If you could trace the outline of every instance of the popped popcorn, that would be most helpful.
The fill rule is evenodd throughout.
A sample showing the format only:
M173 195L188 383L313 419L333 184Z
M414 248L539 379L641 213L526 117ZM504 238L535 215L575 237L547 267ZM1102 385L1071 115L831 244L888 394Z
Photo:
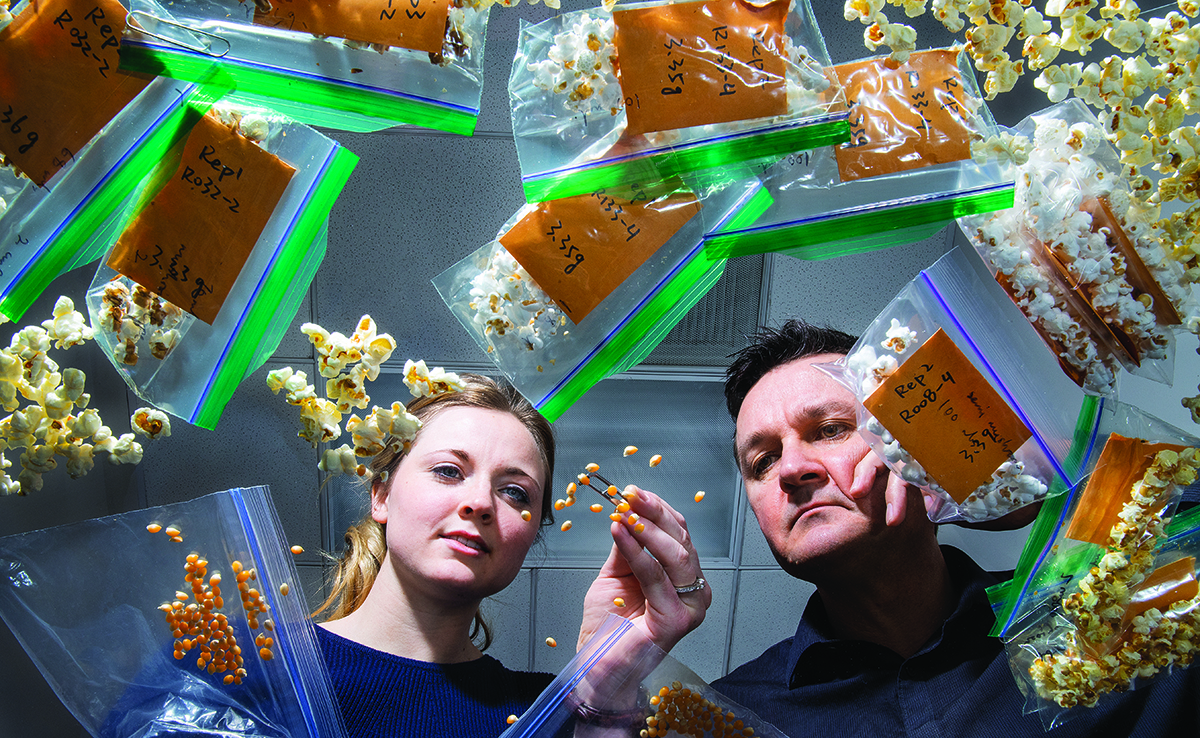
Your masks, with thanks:
M171 436L171 430L169 417L161 411L154 408L144 407L136 410L131 417L131 426L135 434L144 436L151 440Z
M529 274L498 240L493 242L485 263L471 280L468 307L471 312L471 320L488 342L488 352L495 350L495 344L500 341L512 343L525 350L535 352L546 349L550 338L568 336L567 319L550 296L541 289Z
M98 308L93 308L100 340L119 361L128 366L135 366L148 348L150 355L161 361L167 358L191 325L196 319L178 307L123 276L119 276L104 285L94 289L88 294L89 302L98 303ZM59 334L77 324L70 322L68 313L63 319L54 321ZM64 338L71 338L69 332Z
M366 409L370 401L365 385L377 378L382 364L390 359L397 342L388 334L379 334L370 315L363 315L351 336L329 331L314 323L306 323L300 327L317 351L319 371L326 380L326 398L317 397L315 385L309 383L305 372L285 367L268 372L267 387L275 394L283 392L288 403L300 407L302 427L298 435L314 446L341 438L343 416L356 408ZM420 420L408 412L400 402L393 402L390 407L373 406L365 419L351 413L344 426L353 443L327 449L322 454L317 468L328 473L366 475L366 466L356 458L371 458L387 450L389 445L408 446L421 426ZM458 376L439 367L429 369L423 361L408 360L404 366L404 381L415 397L462 391L463 386Z
M1062 609L1075 627L1066 634L1064 647L1036 658L1028 671L1040 696L1062 707L1093 706L1102 694L1129 689L1136 678L1148 678L1165 668L1190 665L1200 644L1200 597L1172 603L1166 613L1154 607L1131 619L1127 631L1123 622L1134 592L1155 564L1155 550L1166 532L1162 502L1173 487L1193 483L1200 461L1198 450L1189 448L1178 453L1168 450L1160 451L1142 478L1135 483L1129 500L1122 509L1119 522L1112 527L1105 550L1098 563L1077 583L1077 590L1062 600Z

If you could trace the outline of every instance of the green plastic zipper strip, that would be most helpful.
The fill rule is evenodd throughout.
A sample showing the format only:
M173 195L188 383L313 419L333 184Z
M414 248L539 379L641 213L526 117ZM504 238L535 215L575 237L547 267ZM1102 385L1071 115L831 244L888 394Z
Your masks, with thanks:
M601 189L637 182L657 181L706 169L749 161L783 156L787 154L850 141L850 128L847 120L840 119L811 125L717 141L693 147L673 148L657 153L605 165L587 166L568 172L558 172L526 179L523 184L527 203L534 203L595 192Z
M228 91L227 86L200 84L191 98L172 111L158 128L130 156L110 180L89 199L31 267L0 304L0 313L17 321L75 256L77 251L112 214L154 169L173 146L185 137L210 107ZM212 68L210 64L201 82L212 82Z
M682 317L716 282L724 271L725 261L712 262L702 258L694 258L651 299L624 328L618 331L562 388L546 399L538 409L547 420L554 422L588 390L600 381L641 361L657 343L646 337L653 333L659 338L671 329ZM641 352L640 356L634 358L634 352Z
M309 251L310 246L323 227L335 201L342 191L359 160L358 156L343 147L339 146L325 174L317 185L304 210L288 237L259 294L249 308L219 367L190 422L202 428L213 430L230 398L247 373L276 311L290 288Z
M706 238L706 250L711 249L712 255L728 257L789 250L789 255L799 258L817 260L880 247L854 248L852 243L848 250L845 243L877 235L884 232L929 223L938 223L937 228L959 217L1011 208L1014 202L1015 187L1008 187L1000 190L894 208L886 208L776 228L765 228L749 232L735 233L729 227Z
M774 203L774 199L767 187L760 187L756 193L740 208L723 228L730 230L734 230L751 227ZM705 242L704 255L711 260L724 259L729 258L717 252L709 247L709 235L705 234Z
M318 107L392 121L396 124L411 124L468 136L474 133L478 115L433 104L359 88L256 68L233 60L219 60L221 68L235 81L237 93L284 100L301 107L289 107L290 111ZM213 58L125 42L120 48L120 69L139 72L192 81L214 62ZM318 124L331 126L332 122L326 115Z
M998 612L996 620L989 635L999 637L1017 604L1018 597L1010 595L1009 590L1030 580L1034 573L1034 569L1045 548L1058 531L1060 518L1071 496L1067 494L1063 480L1056 479L1051 486L1050 493L1044 500L1016 565L1012 579L988 588L987 593L994 606L1001 601L1005 602ZM1085 394L1077 420L1071 447L1064 465L1066 472L1078 477L1087 461L1085 455L1091 445L1100 407L1100 399Z
M1173 516L1166 527L1165 534L1165 538L1171 538L1186 532L1188 532L1200 527L1200 504L1188 510Z

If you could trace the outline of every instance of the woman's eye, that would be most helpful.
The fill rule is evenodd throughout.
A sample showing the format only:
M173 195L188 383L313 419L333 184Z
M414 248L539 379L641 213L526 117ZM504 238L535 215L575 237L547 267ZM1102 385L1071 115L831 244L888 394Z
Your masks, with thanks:
M528 505L530 501L529 494L522 488L518 486L514 486L510 485L505 487L501 490L503 494L521 505Z
M445 464L436 466L432 469L433 473L440 477L450 480L456 480L461 478L461 473L459 469L452 465Z

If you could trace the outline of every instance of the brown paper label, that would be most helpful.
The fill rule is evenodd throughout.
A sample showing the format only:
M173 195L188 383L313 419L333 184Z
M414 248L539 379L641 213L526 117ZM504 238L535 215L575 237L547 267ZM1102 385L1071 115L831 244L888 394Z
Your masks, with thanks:
M194 128L185 143L179 168L119 239L109 259L108 266L211 325L296 169L206 114Z
M695 196L681 193L649 202L614 197L602 191L593 194L566 198L541 203L499 239L502 244L575 324L585 317L662 246L700 210L701 206Z
M1132 486L1145 475L1160 450L1182 451L1186 446L1162 443L1151 443L1138 439L1124 437L1114 433L1108 439L1080 499L1066 534L1068 538L1104 546L1108 544L1111 530L1119 521L1119 515L1124 505L1132 500Z
M442 52L449 7L448 0L271 0L271 9L266 12L256 9L253 23L283 29L433 53Z
M0 151L36 184L43 185L60 169L67 164L98 132L145 88L151 77L118 71L118 48L125 24L126 9L116 0L51 0L29 3L0 34Z
M614 11L615 34L629 134L636 134L786 114L787 108L782 37L788 2L779 0L757 7L734 0L703 0L699 1Z
M847 181L970 158L969 142L972 130L967 123L962 80L956 61L957 53L952 50L929 50L912 53L907 63L890 69L885 58L860 61L835 67L850 106L851 141L834 148L841 179Z
M944 332L940 328L865 400L864 405L955 501L961 503L979 486L988 482L995 470L1029 439L1030 431Z

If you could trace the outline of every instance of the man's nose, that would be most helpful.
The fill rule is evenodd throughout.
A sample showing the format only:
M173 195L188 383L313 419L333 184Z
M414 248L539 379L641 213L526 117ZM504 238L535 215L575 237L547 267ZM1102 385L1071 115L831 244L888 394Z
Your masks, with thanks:
M789 493L801 487L823 483L829 476L820 455L808 444L797 441L785 442L779 464L779 477L781 487Z

